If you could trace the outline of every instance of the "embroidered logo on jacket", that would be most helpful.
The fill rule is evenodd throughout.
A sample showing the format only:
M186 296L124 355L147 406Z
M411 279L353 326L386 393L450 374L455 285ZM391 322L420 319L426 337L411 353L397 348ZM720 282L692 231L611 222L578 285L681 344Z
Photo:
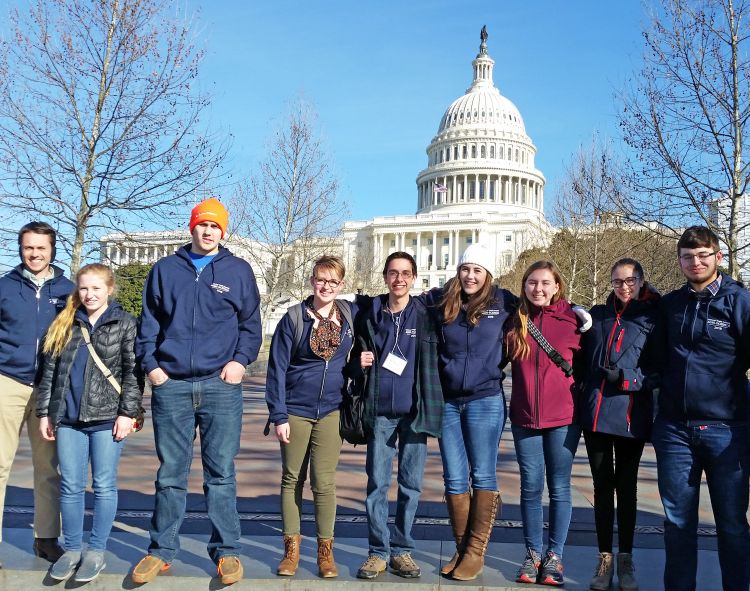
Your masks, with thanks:
M713 329L718 331L722 331L726 329L730 328L731 324L730 322L718 319L710 318L707 321L708 326Z
M415 328L407 328L405 329L404 330L404 334L412 338L416 338L417 329Z
M219 293L226 293L230 291L230 287L224 285L219 283L214 283L210 286Z
M483 310L482 315L488 317L492 317L499 316L501 310L497 309L488 309L484 311Z

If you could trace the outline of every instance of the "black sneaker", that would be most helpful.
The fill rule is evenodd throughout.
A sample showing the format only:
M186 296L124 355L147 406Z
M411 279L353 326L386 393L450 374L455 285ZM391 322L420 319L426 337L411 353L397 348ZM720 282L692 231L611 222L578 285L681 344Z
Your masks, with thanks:
M517 573L516 582L532 584L536 584L538 578L539 570L541 563L541 557L532 549L528 548L526 556L521 565Z
M553 552L548 551L546 556L541 566L539 576L539 583L544 585L555 586L560 586L564 585L563 566L561 558Z

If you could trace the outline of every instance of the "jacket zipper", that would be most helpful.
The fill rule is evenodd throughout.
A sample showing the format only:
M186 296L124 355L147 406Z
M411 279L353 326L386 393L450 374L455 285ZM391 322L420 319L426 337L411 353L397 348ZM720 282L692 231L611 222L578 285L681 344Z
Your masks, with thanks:
M629 395L629 402L626 414L627 426L627 431L630 432L631 430L631 416L634 399L633 400L633 395L631 392Z
M316 420L318 420L320 415L320 405L322 400L323 392L326 380L329 361L325 359L324 371L319 394L316 411Z
M536 349L535 368L535 428L540 428L540 406L539 383L539 368L540 348L537 343ZM538 327L540 334L542 331L542 326L543 314L540 312L539 321L539 327ZM533 324L533 320L529 317L529 319Z
M38 369L39 351L40 342L39 335L39 326L40 304L42 286L36 287L36 304L37 308L36 313L36 340L34 360L34 379L36 379L36 374Z
M690 345L684 371L684 384L688 384L688 368L690 364L690 360L694 347L694 341L695 325L700 308L700 300L698 300L695 307L693 317L691 324L690 341ZM688 414L687 395L684 395L682 399L683 405L683 411L686 421L689 420Z
M603 392L606 386L606 379L603 378L600 385L599 392L595 409L593 425L592 426L592 431L596 433L600 410L603 398ZM604 362L608 366L610 359L610 351L614 340L614 336L620 323L620 313L616 313L616 315L614 323L608 339ZM624 331L620 332L621 337ZM621 339L618 339L618 346Z
M192 312L191 335L190 358L191 377L195 375L194 362L195 327L196 321L196 310L198 297L199 293L198 288L200 273L194 268L196 275L194 283L194 299Z

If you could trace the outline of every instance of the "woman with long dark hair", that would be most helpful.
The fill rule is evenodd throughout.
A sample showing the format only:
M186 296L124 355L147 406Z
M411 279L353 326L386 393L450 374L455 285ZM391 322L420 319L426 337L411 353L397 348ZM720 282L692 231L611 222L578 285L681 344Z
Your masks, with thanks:
M580 334L577 316L565 297L565 289L561 274L552 262L538 261L527 268L522 278L520 303L507 338L508 353L512 364L512 393L510 405L510 418L521 479L521 503L526 555L517 576L517 582L558 586L564 584L562 557L572 512L570 483L572 466L580 437L580 429L576 424L574 402L575 385L570 369L580 348ZM543 517L542 498L546 470L549 492L549 537L546 550L543 554ZM565 364L555 362L531 331L538 332L561 357Z
M586 378L581 389L579 420L582 426L594 484L594 508L599 554L597 568L590 585L591 590L606 591L610 587L614 573L613 538L615 511L615 492L617 497L618 549L617 560L619 587L622 591L636 591L638 587L634 575L632 553L637 503L637 474L644 445L650 436L653 410L652 393L656 380L653 353L649 351L650 339L656 323L659 294L646 282L641 264L634 259L626 258L616 261L611 270L611 282L613 289L605 303L592 307L593 327L583 339Z

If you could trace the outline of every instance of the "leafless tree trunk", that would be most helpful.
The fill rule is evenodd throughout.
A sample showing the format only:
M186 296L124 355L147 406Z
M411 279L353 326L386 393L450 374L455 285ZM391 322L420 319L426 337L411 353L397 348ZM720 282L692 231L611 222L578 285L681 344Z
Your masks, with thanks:
M744 138L750 112L750 25L750 4L744 0L662 0L644 34L646 46L642 71L633 86L623 95L624 107L620 120L625 139L633 151L631 181L634 192L621 204L630 219L653 228L664 235L678 235L685 226L695 223L707 225L717 233L726 247L729 273L736 278L740 271L740 258L747 258L747 219L741 208L750 178Z
M243 212L243 224L251 238L260 244L251 254L259 268L264 269L266 293L261 297L264 327L275 310L279 300L285 296L300 299L310 292L309 277L313 261L324 253L341 255L340 230L348 209L338 196L338 182L331 170L328 160L315 129L315 116L310 107L298 102L293 104L283 125L274 132L266 153L266 157L250 181L240 192L237 202L237 209Z
M189 23L175 14L171 3L161 0L36 0L25 14L13 13L11 34L0 44L0 191L11 214L48 220L59 229L61 246L69 253L73 273L96 246L92 243L100 234L150 223L163 227L165 220L176 214L184 218L184 206L216 173L228 146L203 132L199 119L209 99L196 90L198 66L203 54L193 46Z

